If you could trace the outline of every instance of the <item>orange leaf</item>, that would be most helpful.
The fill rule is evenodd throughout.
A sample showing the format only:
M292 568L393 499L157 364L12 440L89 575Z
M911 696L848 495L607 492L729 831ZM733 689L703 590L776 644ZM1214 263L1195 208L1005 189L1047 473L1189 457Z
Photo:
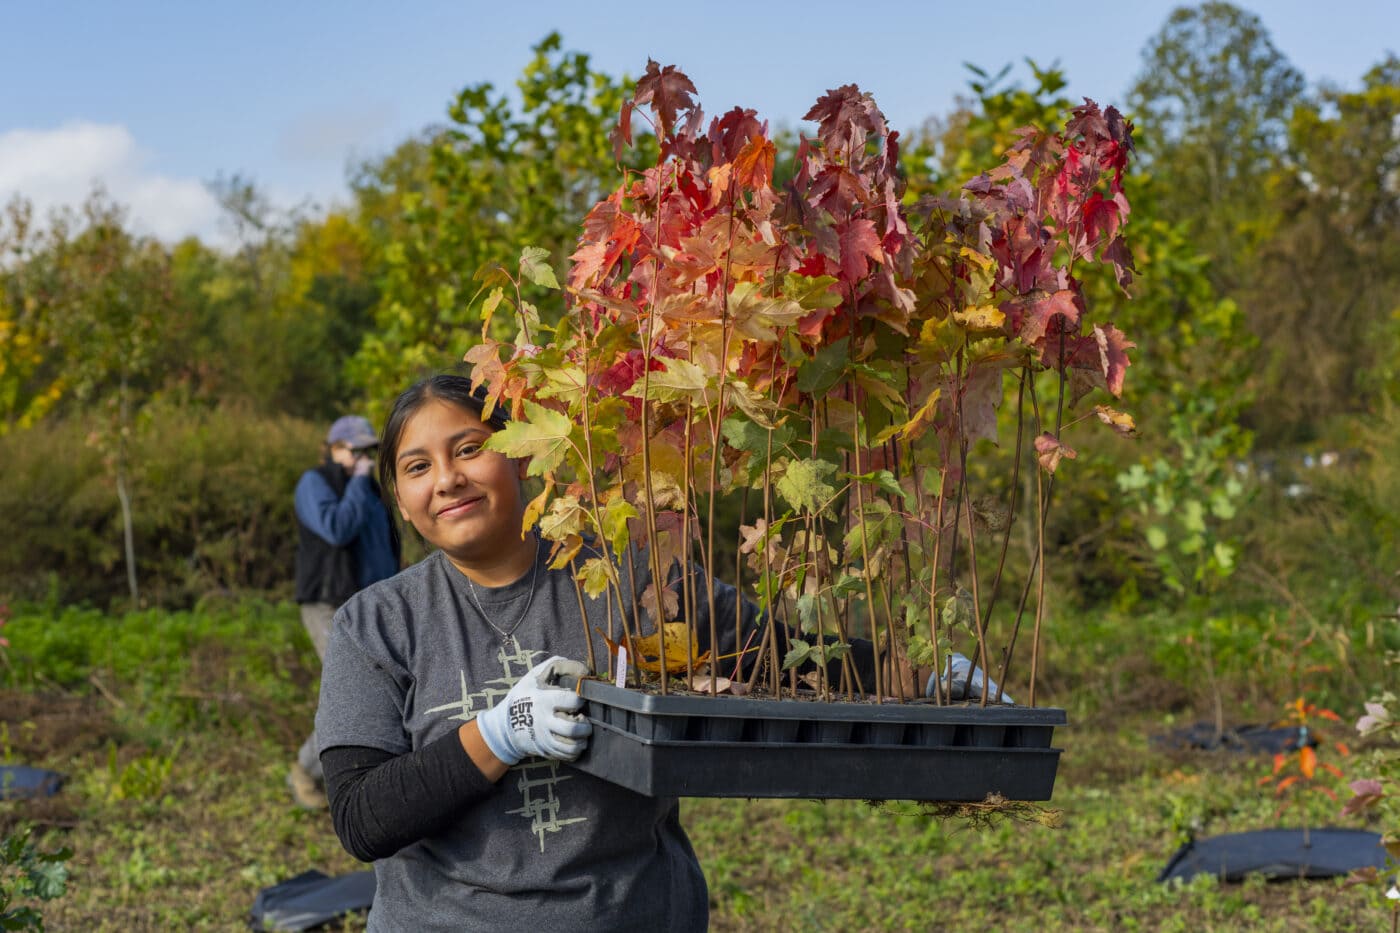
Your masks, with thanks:
M1310 780L1314 777L1317 764L1316 751L1310 746L1305 746L1299 752L1299 762L1301 771L1304 777Z
M1294 775L1291 775L1280 782L1275 789L1276 795L1282 794L1286 789L1299 780L1298 776Z
M746 187L752 189L767 187L771 181L776 152L775 145L764 136L753 136L736 156L733 164L737 181Z

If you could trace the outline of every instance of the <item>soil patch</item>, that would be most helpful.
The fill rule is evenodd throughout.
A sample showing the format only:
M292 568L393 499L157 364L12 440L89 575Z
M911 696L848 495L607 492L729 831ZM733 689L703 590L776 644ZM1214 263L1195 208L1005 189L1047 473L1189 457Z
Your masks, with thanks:
M119 730L113 717L110 702L100 697L74 695L56 692L34 693L0 689L0 756L22 764L61 768L63 762L80 753L104 747L108 741L119 737Z

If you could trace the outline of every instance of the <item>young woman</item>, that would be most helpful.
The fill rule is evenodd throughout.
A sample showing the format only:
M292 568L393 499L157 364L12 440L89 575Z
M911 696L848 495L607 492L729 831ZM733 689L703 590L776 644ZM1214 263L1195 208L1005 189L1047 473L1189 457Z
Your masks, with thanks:
M524 463L481 448L493 429L467 379L448 375L429 378L399 396L387 421L380 448L380 480L401 514L436 551L420 563L355 595L338 611L326 655L316 728L336 832L352 855L375 864L377 890L369 920L370 930L704 930L709 899L701 869L680 823L678 801L644 797L561 764L582 752L591 727L578 713L581 698L553 683L560 674L584 675L585 631L607 627L605 602L584 600L587 628L569 571L548 569L548 547L533 534L522 537ZM601 637L595 636L595 658L606 657ZM733 618L732 588L722 598Z
M579 596L569 571L548 568L548 547L534 533L520 534L526 504L521 488L527 464L481 448L501 420L482 420L482 403L465 377L440 374L414 386L396 399L380 445L380 481L401 515L436 550L420 563L355 595L338 611L327 650L316 727L335 829L352 855L375 864L377 888L368 928L378 931L484 930L693 931L708 927L708 895L703 874L679 819L678 800L645 797L563 765L584 750L592 726L579 714L581 698L556 684L558 676L588 674L582 658L606 658L607 604ZM715 581L715 617L733 621L737 592ZM852 653L865 684L874 682L871 645L860 642ZM756 607L739 600L746 640L761 644ZM735 652L733 623L721 625L720 656ZM696 625L702 652L708 648L708 619Z

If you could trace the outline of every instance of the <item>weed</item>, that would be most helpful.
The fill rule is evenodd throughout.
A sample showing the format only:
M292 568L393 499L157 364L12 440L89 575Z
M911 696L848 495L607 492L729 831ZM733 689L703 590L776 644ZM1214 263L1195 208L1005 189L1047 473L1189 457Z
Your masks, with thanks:
M39 850L31 840L31 830L26 828L0 839L0 930L44 930L44 920L36 907L17 904L21 900L53 901L67 891L68 871L66 864L73 852L67 848L50 851Z

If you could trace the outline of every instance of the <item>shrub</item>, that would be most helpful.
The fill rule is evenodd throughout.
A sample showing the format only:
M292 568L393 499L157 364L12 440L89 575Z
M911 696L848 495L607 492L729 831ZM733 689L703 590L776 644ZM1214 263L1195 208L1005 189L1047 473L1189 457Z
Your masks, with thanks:
M232 410L159 405L146 409L130 441L132 504L138 578L144 603L187 606L209 592L261 591L275 595L290 595L296 540L292 495L299 473L316 462L322 426L289 417L251 415ZM89 432L85 424L71 419L0 437L0 460L8 467L0 476L0 511L10 527L0 538L0 592L23 598L108 603L125 595L120 512L111 468L104 454L110 440Z

